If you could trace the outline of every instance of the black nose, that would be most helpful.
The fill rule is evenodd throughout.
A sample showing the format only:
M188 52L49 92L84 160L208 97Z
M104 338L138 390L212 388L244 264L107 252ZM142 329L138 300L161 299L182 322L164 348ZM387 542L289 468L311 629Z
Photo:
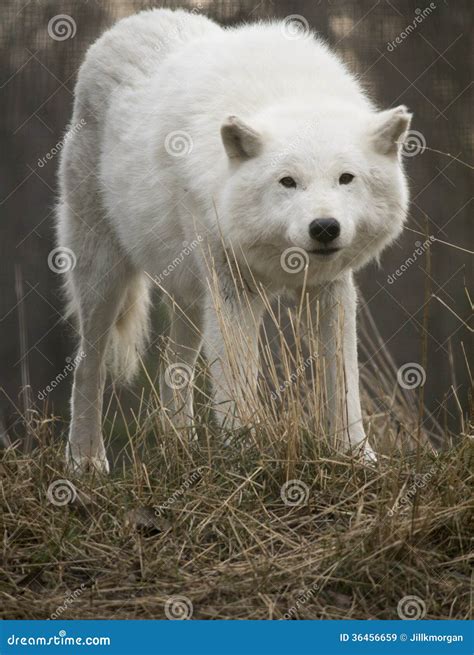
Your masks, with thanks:
M319 242L326 244L337 238L340 234L340 224L335 218L322 218L320 219L314 219L309 226L309 232L311 237Z

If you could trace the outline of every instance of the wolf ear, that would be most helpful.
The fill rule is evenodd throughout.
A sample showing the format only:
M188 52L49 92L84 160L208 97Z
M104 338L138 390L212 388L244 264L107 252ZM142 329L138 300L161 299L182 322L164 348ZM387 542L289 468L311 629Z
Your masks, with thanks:
M372 132L373 145L380 154L396 155L400 147L403 143L405 135L410 126L412 115L403 104L395 108L378 113L377 116L377 123Z
M229 158L233 160L245 160L257 156L260 152L262 148L262 140L260 134L253 129L236 116L229 116L221 127L221 136L225 150Z

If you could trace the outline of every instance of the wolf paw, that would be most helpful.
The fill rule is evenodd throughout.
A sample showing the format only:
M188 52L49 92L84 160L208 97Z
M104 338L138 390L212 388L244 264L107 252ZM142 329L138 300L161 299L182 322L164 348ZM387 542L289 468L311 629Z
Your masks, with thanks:
M375 452L371 447L370 445L366 444L365 444L361 450L361 456L364 461L368 463L376 463L378 460L377 456Z
M110 467L106 455L104 454L95 456L73 453L69 443L66 450L66 462L69 469L76 475L86 475L95 472L102 474L106 474L110 473Z

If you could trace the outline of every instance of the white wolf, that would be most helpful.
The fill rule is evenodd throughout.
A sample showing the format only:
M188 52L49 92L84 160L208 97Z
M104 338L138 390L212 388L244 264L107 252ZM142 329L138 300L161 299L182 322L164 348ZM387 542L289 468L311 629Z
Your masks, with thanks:
M313 34L288 32L285 22L260 23L225 29L203 15L162 9L143 12L120 21L89 48L78 77L72 123L84 126L68 138L61 157L57 232L58 246L73 250L77 261L66 279L71 311L78 319L83 357L75 372L68 454L71 463L81 470L91 467L109 471L101 433L101 416L106 366L116 375L132 376L147 334L150 279L158 278L172 313L168 362L191 372L202 345L211 364L215 406L220 422L232 417L234 425L240 425L237 405L257 378L258 324L265 307L261 290L270 298L282 293L304 294L309 312L318 310L319 333L325 349L326 377L333 397L340 383L335 364L337 307L343 305L344 413L342 437L347 447L357 447L370 456L363 427L359 396L356 327L356 294L351 273L378 255L400 232L407 213L408 193L399 151L411 117L404 106L379 112L337 56ZM179 385L179 399L165 378L161 386L163 404L191 426L193 419L192 380ZM230 362L223 319L246 335L236 364ZM231 364L240 376L241 386L236 389L225 369ZM220 309L214 300L215 287L223 297ZM295 267L295 256L304 265Z

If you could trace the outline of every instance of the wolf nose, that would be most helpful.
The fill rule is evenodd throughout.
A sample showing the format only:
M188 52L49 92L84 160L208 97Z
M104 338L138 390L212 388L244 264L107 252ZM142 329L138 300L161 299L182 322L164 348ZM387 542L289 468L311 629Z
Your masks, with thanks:
M331 242L340 235L340 224L335 218L322 218L320 219L314 219L309 226L309 231L311 238L324 244Z

